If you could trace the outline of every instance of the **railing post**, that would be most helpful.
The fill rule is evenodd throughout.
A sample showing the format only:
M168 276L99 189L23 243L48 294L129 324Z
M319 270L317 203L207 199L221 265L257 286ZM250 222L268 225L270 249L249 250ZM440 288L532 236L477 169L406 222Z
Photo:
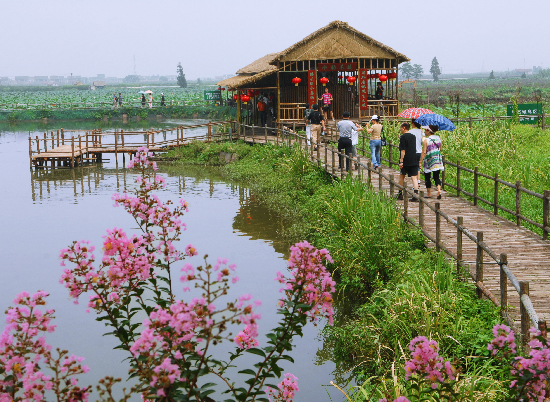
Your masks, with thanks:
M117 160L118 146L118 140L116 131L115 129L115 133L114 137L115 141L114 147L115 151L115 161ZM149 149L149 146L148 147Z
M328 170L327 165L328 167L328 153L327 142L324 142L325 156L325 170L329 171ZM300 139L300 147L301 145L301 137L299 137Z
M61 129L61 144L64 145L65 145L64 129L62 127Z
M457 193L457 197L461 196L460 195L461 190L460 183L460 163L458 159L457 162L457 166L456 181Z
M440 251L441 249L441 222L440 207L440 203L436 201L435 205L435 209L436 209L435 213L436 223L436 251Z
M343 174L345 162L344 157L344 151L340 152L342 153L338 152L339 158L340 176L341 179L343 179L344 174ZM313 144L313 141L312 142Z
M356 165L358 172L358 176L359 180L362 180L362 168L360 159L360 155L358 153L357 158Z
M516 187L515 185L516 191L516 224L517 226L521 226L521 217L520 219L521 211L521 193L520 189L521 185L521 181L516 181Z
M494 205L493 211L494 215L498 215L498 173L495 173L494 184Z
M47 152L48 151L47 146L47 135L48 134L44 133L44 144L45 152Z
M253 124L252 126L252 143L254 146L255 141L254 143L255 139L254 141L255 132L255 128Z
M543 206L543 239L546 240L548 239L549 227L548 229L549 223L550 201L550 191L546 190L544 191Z
M477 165L474 169L474 206L477 206L478 200L478 169ZM471 120L471 117L470 118Z
M60 145L60 133L58 128L57 133L57 147L61 146Z
M369 162L367 162L368 174L368 185L369 187L372 186L372 174L371 170L372 164L369 160Z
M393 197L395 189L394 175L392 174L389 175L390 180L390 184L389 182L390 188L390 196Z
M463 233L462 229L463 223L463 217L458 215L457 220L457 273L460 277L461 270L461 266L463 259Z
M424 196L424 191L420 191L419 194L419 215L418 222L420 227L423 228L424 224L424 204L423 200ZM393 175L390 175L390 178L393 179ZM392 188L391 195L393 195L393 190ZM393 187L390 183L391 188Z
M483 231L479 231L477 234L477 238L476 245L477 243L476 261L476 265L475 280L476 284L479 282L483 282L483 250L480 244L483 242ZM481 290L478 286L476 289L477 296L481 299L483 295Z
M264 128L264 133L265 141L266 145L268 141L268 134L267 123Z
M507 253L501 253L500 256L500 306L502 316L507 315L508 305L507 281L507 276L503 268L503 265L507 265Z
M383 192L382 191L383 178L382 173L382 165L380 165L378 169L379 181L379 193Z
M210 120L207 124L208 130L208 142L211 142L211 137L212 133L211 126L211 122Z
M521 299L523 295L529 296L529 282L523 281L519 281L520 289L520 305L521 327L521 341L523 345L526 345L529 341L530 318L528 313Z
M74 168L74 137L71 137L71 168Z
M30 136L28 137L29 145L29 151L30 165L31 170L33 165L32 163L33 159L32 158L32 141Z
M332 157L332 175L335 176L335 151L334 147L331 147Z
M122 128L120 132L121 138L121 145L122 147L126 146L124 144L124 132Z
M405 221L406 221L408 217L408 194L406 190L407 187L406 182L404 182L402 191L403 197L403 202L404 200L403 207L404 208L403 215Z
M441 182L442 180L441 187L444 191L445 187L445 170L443 170L442 173L442 177ZM442 163L444 167L446 163L445 157L446 156L442 155Z

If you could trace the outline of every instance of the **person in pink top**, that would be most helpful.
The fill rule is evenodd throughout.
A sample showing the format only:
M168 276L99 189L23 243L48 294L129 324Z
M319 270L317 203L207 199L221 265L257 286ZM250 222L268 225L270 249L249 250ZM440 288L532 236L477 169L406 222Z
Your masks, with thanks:
M325 88L325 91L321 98L319 98L320 102L321 100L323 101L323 105L324 119L327 120L327 115L330 110L331 117L333 121L335 121L333 113L333 109L332 104L333 98L331 94L329 92L328 88Z

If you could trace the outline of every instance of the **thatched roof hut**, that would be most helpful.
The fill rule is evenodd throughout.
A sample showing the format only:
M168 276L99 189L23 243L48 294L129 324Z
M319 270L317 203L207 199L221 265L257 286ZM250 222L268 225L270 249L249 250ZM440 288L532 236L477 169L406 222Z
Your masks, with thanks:
M339 115L345 110L350 111L354 117L365 117L374 113L393 114L397 111L398 89L392 79L397 79L398 65L409 60L406 56L360 32L341 21L334 21L281 52L268 54L237 71L237 76L218 82L219 85L233 91L244 91L254 89L277 92L277 122L302 120L303 104L317 103L324 88L317 81L321 78L327 78L330 83L326 85L334 99L334 114ZM374 99L377 77L389 75L383 98ZM356 76L357 82L349 86L346 81L349 76ZM291 82L293 78L300 78L301 84L297 87Z

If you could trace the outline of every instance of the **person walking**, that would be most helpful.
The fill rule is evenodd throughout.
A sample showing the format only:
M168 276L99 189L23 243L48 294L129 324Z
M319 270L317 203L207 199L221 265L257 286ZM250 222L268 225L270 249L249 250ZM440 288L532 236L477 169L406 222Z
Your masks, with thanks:
M425 184L427 191L427 197L431 199L431 189L432 185L431 180L432 174L438 192L437 199L441 199L441 185L440 172L444 170L444 166L441 153L442 145L441 138L435 134L438 130L438 127L434 125L424 126L427 135L422 140L423 147L419 165L423 170L425 178Z
M352 137L353 131L362 131L364 128L349 120L350 114L347 110L343 114L343 120L337 123L337 128L339 132L338 149L338 153L340 154L343 149L345 154L347 156L353 153L352 142ZM339 169L342 169L343 165L343 156L339 155ZM349 171L350 165L350 159L346 157L346 171Z
M316 103L313 106L313 111L309 115L306 121L311 124L311 135L315 145L315 151L319 143L320 139L321 132L325 130L325 122L323 119L323 117L319 111L319 107Z
M114 94L113 92L113 100L112 109L114 109L118 107L118 99L115 92Z
M380 124L378 115L373 115L370 122L374 122L371 128L368 122L366 128L367 133L371 135L370 140L371 161L374 169L378 169L381 164L381 159L380 155L382 143L381 139L381 135L383 127L382 124Z
M306 134L307 142L308 146L310 144L311 136L311 124L307 121L309 120L309 116L313 111L309 104L304 104L305 109L304 112L304 119L306 123Z
M323 94L319 100L319 101L323 100L323 107L324 119L327 120L328 118L328 112L330 112L331 117L333 122L334 121L335 121L333 113L333 104L332 106L333 99L332 95L329 93L329 89L325 87L324 93Z
M401 136L399 145L400 153L399 167L400 169L399 185L403 186L405 181L405 177L408 176L412 178L414 192L414 196L409 200L412 202L418 202L418 182L417 178L419 166L416 154L416 139L414 135L409 132L410 128L410 123L402 123L400 127ZM403 194L401 189L398 194L397 199L403 200Z
M153 97L152 93L149 93L149 97L148 102L149 109L152 109L153 99Z
M416 140L416 153L418 161L418 163L420 163L423 145L422 144L422 140L424 136L424 132L421 129L421 124L417 123L415 119L413 119L411 123L415 127L411 129L410 132L411 133L415 136ZM418 182L420 183L420 170L423 166L419 165L420 167L417 177Z
M163 107L165 106L165 97L163 93L161 93L161 99L160 106Z
M267 116L266 117L267 109L267 105L264 97L260 96L258 99L257 105L257 109L259 113L260 120L260 124L261 128L266 126Z
M123 105L123 98L121 93L119 91L118 99L119 107L122 107Z
M144 94L142 94L141 102L142 108L144 108L146 104L146 99Z

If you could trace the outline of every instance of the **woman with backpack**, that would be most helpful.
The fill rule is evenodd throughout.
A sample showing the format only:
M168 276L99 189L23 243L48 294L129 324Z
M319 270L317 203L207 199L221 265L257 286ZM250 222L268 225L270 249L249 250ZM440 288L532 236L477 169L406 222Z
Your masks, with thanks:
M422 153L420 159L419 167L422 168L425 176L425 184L427 191L427 198L431 198L431 185L432 187L431 179L432 175L438 191L437 199L441 199L441 185L440 172L444 170L444 167L441 152L442 145L441 138L435 134L438 130L438 126L432 125L423 127L426 135L422 140Z

